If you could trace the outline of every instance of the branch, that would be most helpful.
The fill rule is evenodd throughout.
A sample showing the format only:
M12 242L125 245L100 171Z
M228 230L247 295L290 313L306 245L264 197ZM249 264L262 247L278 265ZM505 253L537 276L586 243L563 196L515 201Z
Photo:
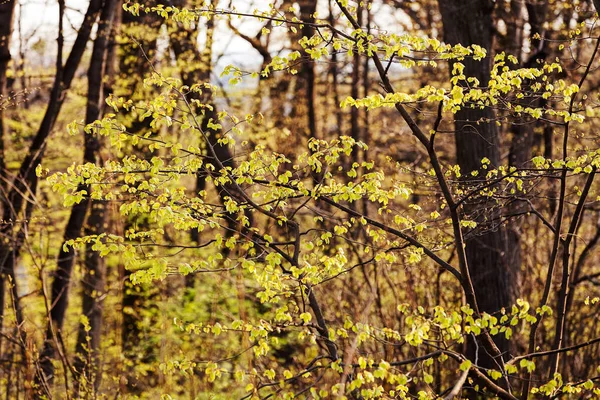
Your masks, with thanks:
M414 136L419 140L426 149L439 186L448 205L451 217L454 237L460 270L461 282L467 302L479 317L480 313L468 265L458 209L448 185L437 154L433 145L402 104L396 102L395 107L409 127ZM375 65L386 92L393 93L394 89L377 54L374 51L371 57ZM500 351L489 334L486 331L483 335L483 341L486 348L492 357L498 357L501 363ZM362 29L348 10L342 5L340 0L334 0L355 30Z
M572 351L595 344L600 342L600 337L593 339L586 342L575 345L570 346L559 349L555 349L551 350L532 353L516 357L510 360L507 364L514 364L518 361L524 359L538 358L550 355Z
M466 369L461 375L456 383L448 394L448 395L444 397L444 400L451 400L458 396L462 390L462 388L468 376L469 370L470 369Z

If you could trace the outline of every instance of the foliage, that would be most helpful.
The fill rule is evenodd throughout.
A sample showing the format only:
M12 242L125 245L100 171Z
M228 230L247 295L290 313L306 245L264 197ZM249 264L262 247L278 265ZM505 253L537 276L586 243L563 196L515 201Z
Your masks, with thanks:
M595 67L598 45L595 15L585 19L566 37L552 45L557 58L526 67L517 56L500 51L490 53L479 45L450 45L417 31L400 34L364 27L359 16L371 6L335 0L336 24L314 18L314 35L299 39L300 48L273 57L256 72L230 64L221 74L230 78L226 90L205 81L188 85L169 68L145 60L148 73L138 93L116 92L105 99L110 112L89 125L78 119L67 126L72 137L83 134L102 138L107 145L102 163L76 163L65 169L48 159L35 170L67 208L91 199L113 205L118 228L65 241L62 248L70 252L90 247L111 264L123 266L143 301L123 313L137 314L140 328L140 357L119 370L125 381L134 375L148 382L144 396L248 398L450 398L457 396L512 399L533 396L581 398L599 397L597 357L598 329L594 322L599 300L592 254L600 230L583 215L596 213L600 194L594 179L600 164L600 152L594 131L596 122ZM356 53L367 60L367 77L380 82L384 90L364 90L361 97L344 94L337 110L323 108L320 136L302 138L291 148L283 140L302 131L304 114L285 124L269 124L269 114L212 101L247 79L273 80L282 75L303 75L303 64L327 62L334 53L351 60ZM454 149L449 137L458 112L468 109L494 109L494 118L469 121L475 128L493 124L515 136L514 126L530 125L539 138L545 126L556 127L547 146L561 142L554 153L536 147L524 165L495 164L484 156L478 169L463 172L450 154ZM483 310L478 301L486 289L475 286L465 248L471 240L511 224L518 226L524 255L522 265L514 266L521 282L515 303L498 310ZM135 16L156 15L179 30L237 16L268 23L261 33L296 33L305 25L296 9L243 12L211 6L183 7L126 3L123 9ZM352 108L366 115L370 136L354 138L338 126L327 132L335 112L349 113ZM465 74L466 65L492 59L488 83ZM115 332L111 332L102 346L105 359L120 359ZM397 77L431 74L428 84L404 83ZM120 375L105 368L104 381L122 382ZM183 288L181 277L197 276L194 286ZM568 53L577 50L580 68L573 68ZM233 155L231 160L222 159L223 148ZM98 392L111 395L109 384ZM206 185L193 188L200 178ZM498 350L506 342L509 352ZM74 323L90 325L85 318Z

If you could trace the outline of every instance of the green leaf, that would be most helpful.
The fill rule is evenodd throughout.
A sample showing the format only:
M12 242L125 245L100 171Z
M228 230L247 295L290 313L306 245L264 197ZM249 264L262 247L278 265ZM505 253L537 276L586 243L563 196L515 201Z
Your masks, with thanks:
M459 367L461 371L465 371L471 368L472 364L473 363L469 360L464 360L460 365L460 367Z

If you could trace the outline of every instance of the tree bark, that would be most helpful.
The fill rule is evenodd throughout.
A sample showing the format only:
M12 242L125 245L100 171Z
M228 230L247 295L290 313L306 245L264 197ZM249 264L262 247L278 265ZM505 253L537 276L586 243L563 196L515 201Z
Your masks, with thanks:
M170 44L180 67L180 73L184 84L190 86L194 84L204 82L209 83L212 70L212 53L214 24L212 19L206 23L206 39L204 48L201 53L196 45L198 30L182 26L174 27L171 32ZM204 93L200 95L192 91L188 96L188 100L197 100L201 103L209 106L193 112L202 113L201 128L208 138L208 145L212 147L218 160L216 161L209 150L205 161L218 168L218 164L231 168L235 167L233 155L228 145L223 145L218 142L223 132L208 128L210 119L216 122L218 116L217 109L212 93ZM229 197L237 201L241 200L235 185L225 184L217 187L218 195L223 206ZM235 215L224 212L225 226L224 239L226 240L233 236L238 230L238 223ZM206 177L210 172L206 168L203 173L197 175L196 191L204 190L206 186ZM186 287L194 287L194 274L186 276ZM197 231L192 230L191 237L197 244L200 240L200 236ZM230 249L226 247L222 249L224 258L229 255ZM186 2L182 0L180 6L185 6ZM245 215L250 218L250 214Z
M88 194L85 200L73 206L64 234L64 239L57 260L57 268L51 291L50 313L44 346L40 354L40 367L47 382L51 381L54 371L52 360L56 358L56 336L61 334L68 305L71 276L75 260L75 249L64 248L67 242L80 236L90 202L90 185L82 184L78 187L79 191L85 190ZM85 124L91 123L100 117L100 108L103 96L103 79L109 33L115 7L115 0L106 0L102 7L97 37L94 44L88 75L88 89ZM99 157L100 145L98 138L91 135L84 134L84 163L97 163Z
M35 173L36 167L40 164L45 152L47 140L53 128L66 96L66 92L70 86L85 50L92 28L98 16L102 4L102 0L91 0L83 22L76 37L75 42L64 66L62 60L63 39L62 34L62 19L65 7L63 1L59 1L59 39L56 76L53 85L49 102L41 124L18 171L7 195L1 198L3 221L16 221L21 213L26 195L33 193L38 179ZM5 276L14 276L14 263L19 255L16 250L20 248L20 244L14 239L14 230L11 223L7 223L0 226L0 235L3 239L0 243L0 290L4 288ZM4 300L4 289L0 296L0 305L3 312ZM27 229L27 221L23 221L23 230Z
M343 126L342 111L340 107L339 85L338 78L339 73L338 62L338 52L334 49L331 54L331 61L328 72L331 77L331 87L333 103L333 112L335 115L335 126L333 130L334 133L343 132ZM328 7L329 5L329 11L328 22L333 28L335 25L335 17L333 11L333 7L332 0L329 0ZM368 58L366 62L368 64Z
M8 187L8 177L6 169L4 143L5 134L4 115L4 109L8 104L6 89L7 76L6 75L8 64L11 60L10 43L13 28L14 12L17 0L7 0L9 1L0 3L0 194L4 195ZM3 328L3 319L5 304L5 271L3 267L5 260L11 255L0 251L0 333ZM2 231L2 235L0 235L0 243L9 238L3 235L8 231L10 222L3 219L0 223ZM0 354L2 354L2 335L0 335ZM0 210L2 214L6 205L1 203Z
M5 131L3 111L8 105L8 93L6 93L7 75L6 75L8 64L11 60L10 45L13 28L14 12L17 0L8 0L0 4L0 192L4 193L7 187L7 174L5 162L4 143Z
M144 337L147 327L143 325L144 314L156 304L158 289L149 285L134 285L130 278L133 271L122 269L121 281L123 281L121 309L122 314L121 347L125 363L121 368L125 384L122 389L124 393L139 395L147 388L155 384L157 373L150 372L141 379L136 370L130 366L152 363L157 357L157 349ZM158 38L164 20L156 14L142 12L137 16L123 11L121 21L121 33L119 43L118 64L120 85L114 89L118 94L134 101L144 101L149 90L143 86L144 79L149 76L152 64L155 60ZM152 130L149 119L140 120L135 115L126 130L135 136ZM124 223L124 232L134 226L142 230L148 228L147 219L141 216L135 220L128 217ZM152 156L144 149L134 148L132 152L142 159L148 159ZM139 2L148 8L157 5L154 0ZM131 41L130 36L134 36L136 41Z
M306 134L309 139L313 139L318 137L317 129L316 102L315 89L316 81L315 68L314 63L306 52L302 55L305 59L302 64L299 79L299 87L297 93L299 99L304 99L306 110L306 122L307 130ZM297 3L299 3L301 21L305 22L302 26L301 31L302 37L310 38L315 34L315 30L312 25L315 21L314 15L316 12L317 0L302 0Z
M509 248L510 244L506 228L495 223L500 215L495 204L488 204L489 200L475 196L465 203L463 210L466 218L477 221L478 227L465 237L467 261L480 311L494 313L511 304L515 296L513 282L514 273L521 266L509 264L507 256L517 248ZM484 60L476 61L468 57L462 62L465 66L464 73L467 77L476 77L482 86L486 86L489 81L492 56L493 24L492 15L495 2L491 0L482 0L465 2L461 0L445 0L438 2L442 17L444 37L446 42L452 45L461 44L465 46L476 44L487 50L488 54ZM466 185L470 184L471 171L481 170L481 161L484 157L490 160L492 167L500 165L499 131L493 121L495 116L492 108L481 109L464 107L455 114L455 130L456 158ZM498 368L493 359L485 354L479 354L480 365L491 368ZM497 336L496 343L501 351L508 351L508 345L506 340ZM475 359L475 345L470 345L469 350L470 358Z
M99 351L102 328L103 299L105 287L105 262L98 252L93 250L93 243L87 243L85 250L85 257L82 300L82 315L87 317L88 325L80 324L78 334L76 349L77 356L74 367L77 372L86 377L87 387L81 387L82 380L78 379L75 384L79 393L84 392L91 397L95 397L96 392L100 384L102 375L100 368ZM111 91L110 84L103 79L114 76L114 66L115 50L109 51L109 47L118 32L116 26L122 12L121 0L106 0L98 28L98 35L95 41L88 73L88 99L86 113L86 121L90 122L101 118L105 93ZM106 205L104 201L98 200L90 200L89 214L84 231L84 235L99 235L105 232L106 218ZM86 135L84 161L102 165L102 160L100 152L102 144L98 136Z
M355 47L353 56L352 67L351 83L350 96L356 100L360 97L359 91L360 87L361 69L362 56L361 56ZM359 113L360 111L358 107L352 107L350 111L350 136L357 142L361 140L359 117ZM352 164L361 162L360 161L357 148L352 153L350 159L350 163L349 170L352 166ZM358 3L357 10L357 22L362 25L363 15L363 7Z

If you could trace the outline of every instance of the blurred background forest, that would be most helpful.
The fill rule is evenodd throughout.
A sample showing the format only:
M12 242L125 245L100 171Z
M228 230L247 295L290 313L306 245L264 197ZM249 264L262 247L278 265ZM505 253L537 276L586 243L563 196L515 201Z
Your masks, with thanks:
M600 161L598 113L598 16L592 0L370 0L360 1L314 0L169 0L122 4L122 0L0 0L0 398L67 398L354 398L598 398L600 394L599 260L600 224L600 188L594 180Z

